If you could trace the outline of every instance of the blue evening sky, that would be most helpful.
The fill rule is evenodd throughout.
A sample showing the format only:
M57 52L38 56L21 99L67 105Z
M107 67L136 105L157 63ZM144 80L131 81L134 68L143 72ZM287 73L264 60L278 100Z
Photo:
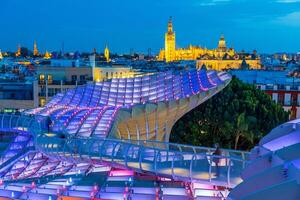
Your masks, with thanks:
M228 46L240 50L251 51L256 48L260 52L300 52L300 0L105 0L2 0L0 6L0 49L14 51L18 43L32 48L34 39L36 40L41 51L47 50L52 51L59 50L63 41L66 51L91 51L95 47L98 51L103 51L106 42L112 52L127 53L131 47L138 52L146 52L149 47L155 54L164 44L164 34L167 28L167 23L169 16L173 16L174 26L176 34L177 47L184 47L190 44L204 46L208 48L215 48L220 35L224 33Z

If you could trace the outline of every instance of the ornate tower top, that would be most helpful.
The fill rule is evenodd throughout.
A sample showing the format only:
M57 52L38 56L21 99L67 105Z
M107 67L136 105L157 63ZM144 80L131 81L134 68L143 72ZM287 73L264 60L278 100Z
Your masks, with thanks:
M226 42L223 34L222 34L218 43L218 49L224 51L226 51Z
M52 53L50 53L46 50L44 57L46 59L50 59L52 55L50 54Z
M173 33L173 26L172 21L172 17L170 17L168 24L168 33Z
M175 33L173 31L172 17L170 17L168 24L168 31L165 35L165 58L166 62L174 61L176 58L176 48Z
M36 41L34 41L34 47L33 54L34 56L38 56L39 53L37 47Z
M110 60L109 54L110 54L107 44L104 51L104 56L107 62L111 61Z

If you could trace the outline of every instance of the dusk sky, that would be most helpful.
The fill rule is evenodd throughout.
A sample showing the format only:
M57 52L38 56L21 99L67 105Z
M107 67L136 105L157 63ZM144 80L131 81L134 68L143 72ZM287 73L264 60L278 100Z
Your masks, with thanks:
M300 0L126 0L15 0L3 0L0 7L0 48L4 51L15 51L18 43L32 49L33 41L37 40L39 51L51 51L60 50L63 41L66 51L91 51L95 47L98 52L102 52L107 42L112 52L129 53L130 47L139 52L147 52L147 48L151 48L153 53L157 53L164 45L164 33L166 33L169 16L173 16L177 47L185 47L191 44L211 48L215 48L220 35L224 34L228 47L233 47L237 50L251 51L256 48L260 53L284 52L300 52Z

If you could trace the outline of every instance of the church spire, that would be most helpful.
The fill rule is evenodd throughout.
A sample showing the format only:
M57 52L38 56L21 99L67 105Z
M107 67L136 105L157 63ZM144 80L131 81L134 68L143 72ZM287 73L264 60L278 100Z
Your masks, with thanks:
M34 56L38 56L39 54L37 47L36 41L34 41L34 47L33 54Z
M104 51L104 56L107 62L110 62L110 54L107 44Z
M21 56L21 47L19 43L18 45L17 52L15 54L16 58L17 57Z

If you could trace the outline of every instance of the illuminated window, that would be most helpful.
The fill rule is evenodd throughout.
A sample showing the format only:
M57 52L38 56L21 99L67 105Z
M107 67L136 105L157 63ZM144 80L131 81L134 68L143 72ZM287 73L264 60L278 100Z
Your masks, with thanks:
M47 79L48 83L48 84L52 84L53 80L53 79L52 75L48 75Z
M296 119L297 115L297 109L295 108L294 110L292 107L291 111L290 120L292 120Z
M45 98L40 98L39 101L40 106L44 106L46 103L46 102Z
M44 74L40 74L39 77L39 81L40 83L44 83L45 79L45 75Z

